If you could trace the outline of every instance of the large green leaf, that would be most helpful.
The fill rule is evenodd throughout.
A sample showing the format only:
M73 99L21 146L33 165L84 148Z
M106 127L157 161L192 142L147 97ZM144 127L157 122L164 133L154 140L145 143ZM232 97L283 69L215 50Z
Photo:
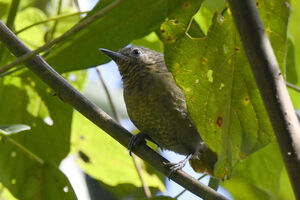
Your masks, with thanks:
M136 169L133 161L129 154L128 150L122 146L116 141L76 111L73 118L72 133L72 152L79 155L81 158L78 162L82 169L91 176L99 181L100 187L110 193L118 199L133 197L144 197L145 195ZM154 195L158 191L164 191L164 185L162 180L152 168L144 163L141 159L137 158L137 160L141 167L144 179Z
M18 198L27 199L75 199L75 195L66 177L59 171L58 166L61 160L68 154L69 150L70 137L72 113L72 108L62 102L53 93L43 82L39 80L31 73L24 73L18 77L10 76L1 79L0 88L0 105L1 109L0 118L0 124L26 124L30 126L32 130L2 137L0 149L0 180L11 193ZM64 188L69 191L64 193Z
M284 166L277 143L274 140L273 142L250 156L236 167L231 180L226 181L222 183L222 186L229 190L232 196L237 200L268 199L280 199L280 196L289 197L285 199L294 199L293 193L286 193L291 190L291 186L289 182L286 178L286 174L283 174L284 170ZM285 190L285 192L280 192L280 190ZM282 176L285 179L282 180Z
M108 61L108 58L97 50L100 48L107 48L112 50L116 50L130 43L134 39L139 38L147 34L159 26L159 24L165 19L166 0L158 0L154 1L148 0L126 0L119 6L106 15L96 21L55 47L47 58L47 61L59 72L63 72L92 67ZM99 1L99 5L91 12L96 12L112 1L112 0Z
M288 81L294 84L300 85L298 80L300 76L300 56L299 52L300 42L300 30L299 26L300 14L300 2L296 0L291 0L292 8L291 16L289 21L289 25L288 29L290 34L292 35L292 39L291 43L288 44L288 52L290 52L290 55L287 55L286 62L286 68L287 72L286 76ZM294 66L295 64L295 68L293 68Z
M209 29L206 37L197 38L193 38L189 35L188 27L191 17L196 13L199 8L198 1L191 0L187 1L175 1L183 6L176 10L172 9L168 16L168 20L160 26L165 46L165 57L167 66L173 74L177 83L185 92L188 107L190 114L206 144L214 151L218 154L218 160L215 166L215 176L222 178L226 177L230 177L232 168L237 162L266 145L273 139L273 132L267 114L250 68L229 10L224 10L223 15L217 14L214 16L212 24ZM271 39L275 53L281 66L283 66L285 48L288 11L286 6L273 1L256 1L264 23L266 24L267 32Z

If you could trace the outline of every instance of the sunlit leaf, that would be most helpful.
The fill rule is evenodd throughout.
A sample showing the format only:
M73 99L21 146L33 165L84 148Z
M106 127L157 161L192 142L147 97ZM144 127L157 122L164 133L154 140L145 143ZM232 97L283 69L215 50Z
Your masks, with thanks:
M73 109L69 106L65 104L57 97L52 95L55 94L41 81L36 78L33 74L27 72L17 76L7 76L2 79L0 86L0 103L1 107L0 120L0 124L26 124L30 126L32 130L13 134L8 137L2 137L0 148L0 169L2 172L0 175L0 180L11 193L18 198L25 199L75 199L75 195L70 184L64 175L59 171L58 166L62 159L69 153L71 122ZM82 80L79 76L77 80Z
M44 44L44 34L46 33L47 29L47 24L41 24L36 26L35 26L23 32L21 32L18 36L23 42L31 48L34 49ZM46 17L45 13L37 8L32 7L28 7L18 13L16 17L15 24L15 28L17 31L23 28L36 22L38 22L46 19Z
M74 119L72 129L72 153L79 155L78 162L84 171L94 178L99 180L100 186L111 193L119 199L132 196L139 197L144 197L145 195L143 190L141 181L139 177L133 161L129 154L128 150L121 145L107 134L100 129L95 125L80 114L76 112L74 114ZM164 185L160 177L153 168L146 164L141 160L138 157L137 160L142 169L143 177L153 193L164 190Z
M161 31L164 39L166 64L173 74L177 83L185 92L188 107L190 114L198 129L205 143L214 151L218 154L219 158L215 166L215 176L222 178L226 177L230 177L233 166L246 157L269 143L273 137L273 132L265 109L238 35L229 10L224 11L223 15L219 14L215 15L206 37L196 38L190 37L188 27L191 17L198 11L200 4L196 1L191 0L189 1L176 1L182 5L181 9L173 10L169 14L168 19L161 27ZM262 16L263 22L267 24L266 28L268 34L273 42L273 47L281 67L283 68L286 36L286 31L288 15L288 8L283 4L275 4L271 2L264 1L264 4L257 2ZM273 16L266 19L265 13ZM276 18L272 14L276 11ZM178 23L173 23L176 19Z

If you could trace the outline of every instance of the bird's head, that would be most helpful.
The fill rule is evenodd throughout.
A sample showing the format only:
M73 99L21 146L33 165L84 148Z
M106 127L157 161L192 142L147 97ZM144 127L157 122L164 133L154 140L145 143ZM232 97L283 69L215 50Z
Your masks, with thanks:
M115 61L119 68L120 74L121 72L122 77L126 76L130 76L135 74L141 72L149 70L165 71L167 70L164 64L164 59L163 54L157 52L144 47L136 46L131 46L133 47L128 47L120 49L118 52L114 52L106 49L100 48L99 50L101 51Z

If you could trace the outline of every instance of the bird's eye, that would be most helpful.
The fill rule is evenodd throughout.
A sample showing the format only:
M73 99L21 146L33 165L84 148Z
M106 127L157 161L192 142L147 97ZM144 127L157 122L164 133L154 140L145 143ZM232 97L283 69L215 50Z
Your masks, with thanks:
M133 55L138 56L140 55L140 51L137 49L133 49L132 52Z

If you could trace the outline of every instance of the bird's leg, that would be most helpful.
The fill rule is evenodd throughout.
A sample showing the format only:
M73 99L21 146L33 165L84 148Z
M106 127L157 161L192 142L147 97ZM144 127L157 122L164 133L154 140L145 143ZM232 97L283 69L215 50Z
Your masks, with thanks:
M177 163L163 163L163 164L171 169L171 173L170 171L169 177L170 177L177 171L182 169L186 164L188 160L192 157L193 157L193 154L189 154L185 159Z

